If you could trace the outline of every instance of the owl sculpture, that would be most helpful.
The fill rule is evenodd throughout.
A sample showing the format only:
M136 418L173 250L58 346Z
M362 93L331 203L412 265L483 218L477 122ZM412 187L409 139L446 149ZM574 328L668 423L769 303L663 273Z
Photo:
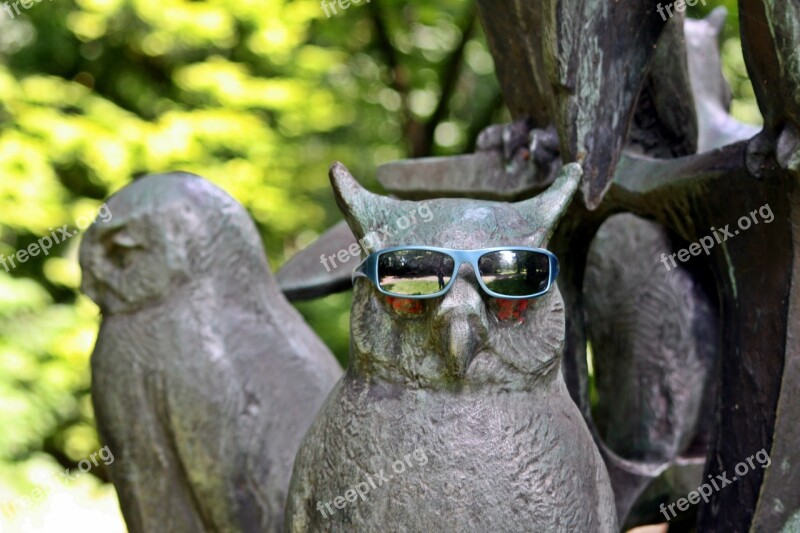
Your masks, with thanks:
M687 58L699 129L698 153L707 151L740 141L749 139L759 134L760 128L740 122L730 115L732 95L729 85L723 74L720 47L720 37L728 11L723 7L717 7L704 19L686 19L684 28L687 51Z
M116 456L110 474L117 491L130 532L253 532L280 531L293 460L302 438L341 372L338 363L279 291L271 273L258 232L245 210L224 192L197 176L180 173L145 177L126 187L107 201L113 220L89 228L80 249L84 291L100 306L103 320L92 359L93 401L100 434Z
M614 500L607 472L582 417L569 396L559 369L566 330L563 303L557 287L533 300L494 299L482 290L469 263L461 264L447 293L429 300L386 297L368 279L356 278L352 304L350 365L321 410L297 454L285 517L288 531L398 531L609 532L617 530ZM428 222L398 223L418 209L420 202L394 200L365 191L341 164L334 164L330 174L340 208L358 239L378 227L396 228L392 238L381 246L431 246L462 250L506 246L544 247L580 182L580 166L566 165L553 185L539 196L519 203L440 199L425 202L433 215Z

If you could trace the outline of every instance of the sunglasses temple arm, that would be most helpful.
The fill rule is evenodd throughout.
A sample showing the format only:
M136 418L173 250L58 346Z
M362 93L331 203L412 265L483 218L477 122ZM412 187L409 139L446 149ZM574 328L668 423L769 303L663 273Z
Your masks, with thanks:
M354 270L351 277L351 281L354 285L356 279L360 277L364 277L369 278L365 272L365 268L367 260L368 259L364 259Z

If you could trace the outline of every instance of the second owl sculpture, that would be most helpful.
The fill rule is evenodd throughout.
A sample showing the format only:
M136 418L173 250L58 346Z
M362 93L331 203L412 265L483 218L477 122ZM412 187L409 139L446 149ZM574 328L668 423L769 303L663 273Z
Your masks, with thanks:
M296 458L287 507L287 531L494 531L617 532L614 499L606 469L581 415L568 393L559 368L565 337L564 306L557 288L534 300L497 300L483 293L469 264L464 264L448 293L431 300L401 300L383 296L370 282L360 279L355 282L352 308L350 367L332 392L306 436ZM434 246L465 250L498 246L545 247L580 182L580 166L565 165L555 183L540 196L518 203L444 199L428 200L432 221L399 230L385 246ZM376 228L392 224L419 204L376 195L364 190L341 164L334 164L330 173L338 203L358 239Z
M247 211L219 188L193 174L177 173L140 178L107 200L114 218L108 223L95 223L87 232L80 248L84 290L101 308L103 319L92 360L93 402L101 437L116 456L110 471L129 531L133 533L172 532L276 532L282 530L285 501L294 456L303 436L342 370L332 355L282 295L269 269L259 234Z

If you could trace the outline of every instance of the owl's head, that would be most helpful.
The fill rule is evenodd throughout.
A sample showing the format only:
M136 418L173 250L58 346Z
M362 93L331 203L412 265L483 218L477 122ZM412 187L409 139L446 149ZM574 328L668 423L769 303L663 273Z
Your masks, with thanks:
M555 285L546 295L530 300L503 300L490 297L482 290L470 265L462 264L453 285L446 294L438 298L421 300L400 299L384 296L366 278L357 278L354 289L351 323L351 372L410 387L441 388L452 386L489 385L510 389L528 388L540 379L551 379L558 371L565 333L563 301ZM577 189L582 172L578 164L566 165L553 185L537 197L518 203L510 203L455 199L439 199L422 202L402 201L371 193L360 186L343 165L337 163L331 167L331 178L337 201L354 233L370 253L393 246L432 246L465 250L504 246L527 246L544 248Z
M82 290L99 305L105 315L133 312L186 298L201 303L203 298L213 298L213 303L229 309L264 305L264 291L276 291L258 232L245 209L222 190L200 177L185 172L144 177L125 187L106 201L113 216L108 222L95 222L84 235L80 250L80 263L83 271Z

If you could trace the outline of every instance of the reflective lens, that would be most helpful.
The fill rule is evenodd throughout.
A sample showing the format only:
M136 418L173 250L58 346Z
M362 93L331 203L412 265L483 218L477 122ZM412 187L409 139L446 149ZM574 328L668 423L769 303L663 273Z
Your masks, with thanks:
M492 291L501 295L510 296L525 296L538 294L547 289L550 276L550 263L548 255L538 252L504 250L506 251L491 252L481 256L478 263L481 277L486 286Z
M396 295L429 295L439 292L449 283L454 271L454 260L449 256L440 252L414 249L389 252L381 255L378 261L378 274L379 286L384 290Z

